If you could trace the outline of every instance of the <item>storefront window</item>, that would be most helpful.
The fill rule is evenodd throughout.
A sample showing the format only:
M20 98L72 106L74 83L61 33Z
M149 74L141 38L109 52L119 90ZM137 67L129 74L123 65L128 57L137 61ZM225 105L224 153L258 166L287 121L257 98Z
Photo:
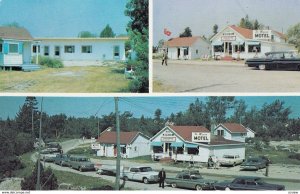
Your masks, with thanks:
M163 148L160 146L153 146L153 152L156 153L163 153Z
M183 154L184 152L184 151L183 147L177 147L176 149L172 149L175 151L172 153L177 154Z
M223 45L217 45L219 46L214 46L214 52L224 52Z
M121 147L121 152L122 154L126 154L126 147Z
M239 52L245 52L245 44L241 44L243 45L235 45L235 52L241 51Z
M261 51L261 45L260 44L258 45L248 45L248 52L251 53L257 53L255 52L260 53Z
M197 155L199 154L199 150L196 148L187 148L187 150L188 154Z

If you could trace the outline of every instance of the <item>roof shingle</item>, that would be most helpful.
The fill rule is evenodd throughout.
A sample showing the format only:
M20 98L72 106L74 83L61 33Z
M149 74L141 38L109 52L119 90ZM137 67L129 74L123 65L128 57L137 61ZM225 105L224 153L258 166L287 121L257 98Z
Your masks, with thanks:
M24 40L33 40L33 38L29 32L24 28L10 27L0 27L0 39L7 39Z
M97 142L111 144L116 144L116 132L114 131L104 131L97 140ZM134 131L136 132L120 132L120 144L130 144L139 133L139 132Z
M179 135L186 141L192 141L192 132L197 132L210 133L210 131L206 128L202 126L168 126L173 130Z
M230 132L235 133L247 133L247 130L243 125L235 123L222 123L224 124L220 124L222 125L230 131Z
M199 39L201 39L201 37L197 36L193 37L182 37L174 38L164 43L164 46L171 47L189 46L191 46Z
M248 39L252 39L253 37L253 30L248 29L240 27L233 25L230 26L230 27L244 37Z

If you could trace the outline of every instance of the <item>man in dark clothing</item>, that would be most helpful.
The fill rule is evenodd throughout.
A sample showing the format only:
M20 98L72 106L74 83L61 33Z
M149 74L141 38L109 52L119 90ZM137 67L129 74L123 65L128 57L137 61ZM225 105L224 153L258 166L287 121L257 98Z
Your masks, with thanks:
M168 53L167 55L167 50L164 50L162 58L162 65L165 63L167 67L167 61L168 55L167 57Z
M159 179L159 187L160 187L164 188L164 184L166 176L166 174L164 170L164 168L162 168L161 172L160 170L158 175Z

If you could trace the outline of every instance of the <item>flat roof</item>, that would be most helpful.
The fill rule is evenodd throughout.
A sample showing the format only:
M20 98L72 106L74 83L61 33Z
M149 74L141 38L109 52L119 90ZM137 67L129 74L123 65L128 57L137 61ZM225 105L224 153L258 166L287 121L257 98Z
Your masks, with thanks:
M112 37L108 38L94 37L88 38L72 37L38 37L33 39L36 41L41 40L51 40L64 41L68 40L73 41L98 41L115 40L127 40L130 38L128 37Z

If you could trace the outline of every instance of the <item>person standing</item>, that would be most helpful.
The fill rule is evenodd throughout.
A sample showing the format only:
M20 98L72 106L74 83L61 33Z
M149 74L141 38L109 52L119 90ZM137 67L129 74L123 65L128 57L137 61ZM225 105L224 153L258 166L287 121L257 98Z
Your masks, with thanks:
M168 58L167 54L167 50L165 49L163 53L162 60L162 65L165 63L167 67L167 58Z
M159 187L162 187L164 190L164 184L166 176L166 171L165 173L164 168L162 168L161 172L160 170L158 175L159 179Z

